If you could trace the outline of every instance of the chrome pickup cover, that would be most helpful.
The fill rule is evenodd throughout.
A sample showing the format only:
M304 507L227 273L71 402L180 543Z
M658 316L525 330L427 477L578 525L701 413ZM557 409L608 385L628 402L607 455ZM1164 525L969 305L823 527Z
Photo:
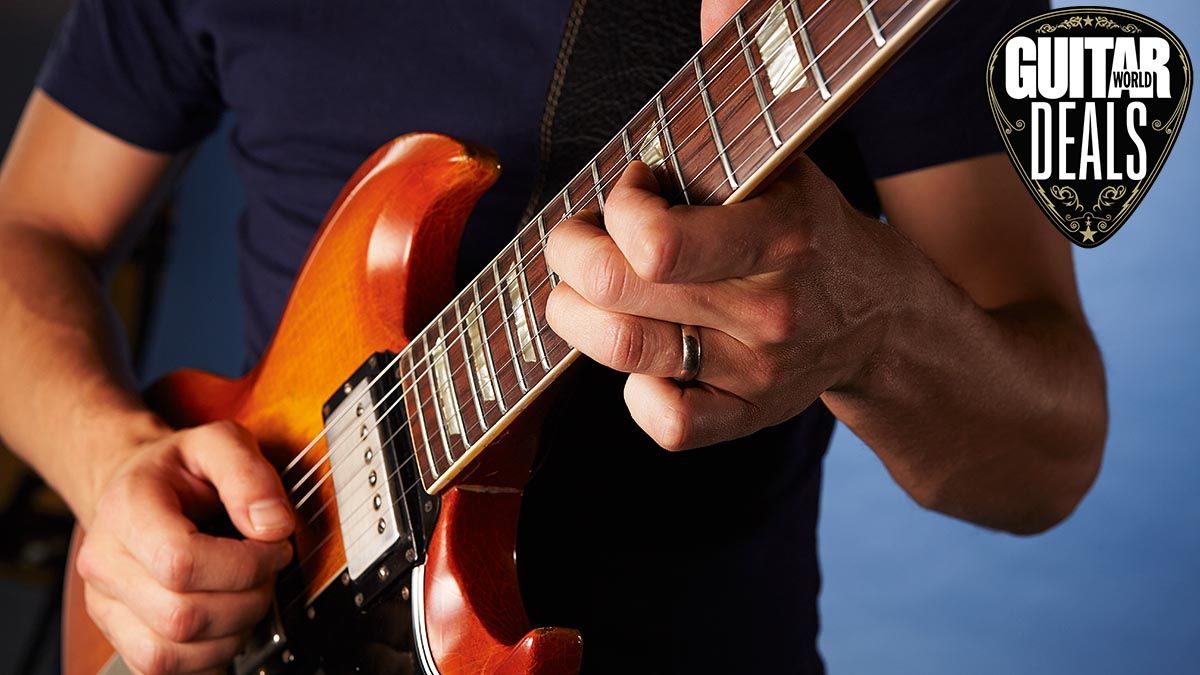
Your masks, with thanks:
M401 533L397 518L391 475L396 469L389 465L384 447L383 428L379 423L369 379L363 377L348 393L342 402L327 418L332 421L326 438L329 449L329 456L348 571L352 579L357 580L399 540Z

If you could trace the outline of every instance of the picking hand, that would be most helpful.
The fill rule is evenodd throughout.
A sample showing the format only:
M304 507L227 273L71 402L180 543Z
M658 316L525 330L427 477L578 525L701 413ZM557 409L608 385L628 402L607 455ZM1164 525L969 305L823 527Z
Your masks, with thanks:
M189 672L225 667L237 653L248 630L266 613L272 596L274 573L286 565L293 554L287 539L294 526L294 517L277 474L259 452L249 432L233 423L221 422L173 433L138 450L113 475L100 497L76 563L85 584L87 612L132 669L147 674ZM245 540L217 537L200 532L194 521L214 515L222 506Z

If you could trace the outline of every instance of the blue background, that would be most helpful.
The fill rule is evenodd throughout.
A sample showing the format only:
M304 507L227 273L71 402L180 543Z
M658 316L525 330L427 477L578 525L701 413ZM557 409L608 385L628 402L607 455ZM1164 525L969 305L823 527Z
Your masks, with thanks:
M1046 535L1023 539L985 531L919 510L891 481L874 455L844 428L839 428L829 455L820 536L824 573L822 648L833 673L987 674L992 673L1200 673L1200 360L1200 304L1197 300L1200 229L1195 213L1200 174L1200 113L1194 109L1158 182L1134 216L1106 246L1075 255L1085 307L1107 362L1112 418L1105 463L1097 485L1072 519ZM235 374L242 365L241 320L236 287L234 224L242 200L220 136L205 146L189 169L178 203L181 224L173 239L162 309L155 319L145 372L148 378L184 364ZM1200 8L1195 0L1149 0L1111 3L1144 13L1169 26L1200 56Z

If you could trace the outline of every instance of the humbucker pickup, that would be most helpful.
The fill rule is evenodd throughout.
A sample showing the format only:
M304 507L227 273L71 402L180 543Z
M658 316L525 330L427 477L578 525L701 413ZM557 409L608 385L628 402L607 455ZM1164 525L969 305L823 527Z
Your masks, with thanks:
M394 362L394 354L380 353L374 355L355 372L329 400L322 411L326 420L328 457L347 565L345 581L351 582L365 592L368 601L389 579L424 559L425 541L423 522L427 522L436 509L436 499L425 493L417 477L403 412L402 393L393 372L387 367Z

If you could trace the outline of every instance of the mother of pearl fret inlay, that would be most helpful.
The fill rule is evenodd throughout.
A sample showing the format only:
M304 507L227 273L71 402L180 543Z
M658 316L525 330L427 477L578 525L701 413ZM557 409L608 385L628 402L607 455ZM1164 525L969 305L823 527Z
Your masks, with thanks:
M498 397L498 392L496 384L495 367L492 356L490 343L486 337L488 334L483 315L479 309L478 293L476 289L475 294L475 301L470 304L467 311L467 336L470 347L470 360L475 371L480 393L483 399L487 401L498 401L502 411L506 411L507 407L502 397Z
M641 144L638 155L641 160L651 168L656 168L663 164L666 158L666 153L658 129L657 122L650 126Z
M533 333L530 327L524 293L516 265L511 264L505 274L503 281L504 290L508 293L510 317L515 323L516 331L517 347L523 361L530 363L537 363Z
M501 318L501 322L507 345L513 372L522 393L529 390L517 354L518 341L514 341L510 320L509 310L505 307L504 288L497 266L499 260L494 260L491 266L492 275L494 280L496 300Z
M773 3L767 12L760 28L755 32L754 39L758 46L761 58L765 66L768 83L776 97L799 90L807 84L807 79L798 50L792 36L782 2L781 0Z
M746 31L740 13L733 15L738 33L739 44L743 53L763 119L776 149L782 145L782 141L779 137L775 123L764 94L760 80L757 74L757 69L750 47L746 40Z
M452 370L445 344L444 337L439 336L434 342L429 354L433 367L433 378L437 402L435 408L438 412L439 423L447 436L456 435L463 435L464 428L452 377ZM446 449L449 457L449 446L447 442Z
M537 326L536 314L532 305L532 299L529 292L526 276L523 271L517 271L515 264L509 270L510 275L515 275L519 284L520 295L523 300L521 304L521 314L528 314L527 330L532 329L534 345L545 370L549 371L551 366L547 357L540 331ZM516 261L521 261L523 257L518 237L513 243Z
M446 355L444 342L439 338L433 342L433 351L430 350L430 344L425 340L425 356L432 361L433 369L430 379L433 383L433 413L438 421L438 429L442 430L442 447L450 464L454 464L455 456L450 451L450 435L462 436L462 419L458 410L458 402L454 392L454 381L445 382L450 379L450 360ZM438 371L444 367L444 376L439 376ZM446 394L445 387L450 387L450 394Z

